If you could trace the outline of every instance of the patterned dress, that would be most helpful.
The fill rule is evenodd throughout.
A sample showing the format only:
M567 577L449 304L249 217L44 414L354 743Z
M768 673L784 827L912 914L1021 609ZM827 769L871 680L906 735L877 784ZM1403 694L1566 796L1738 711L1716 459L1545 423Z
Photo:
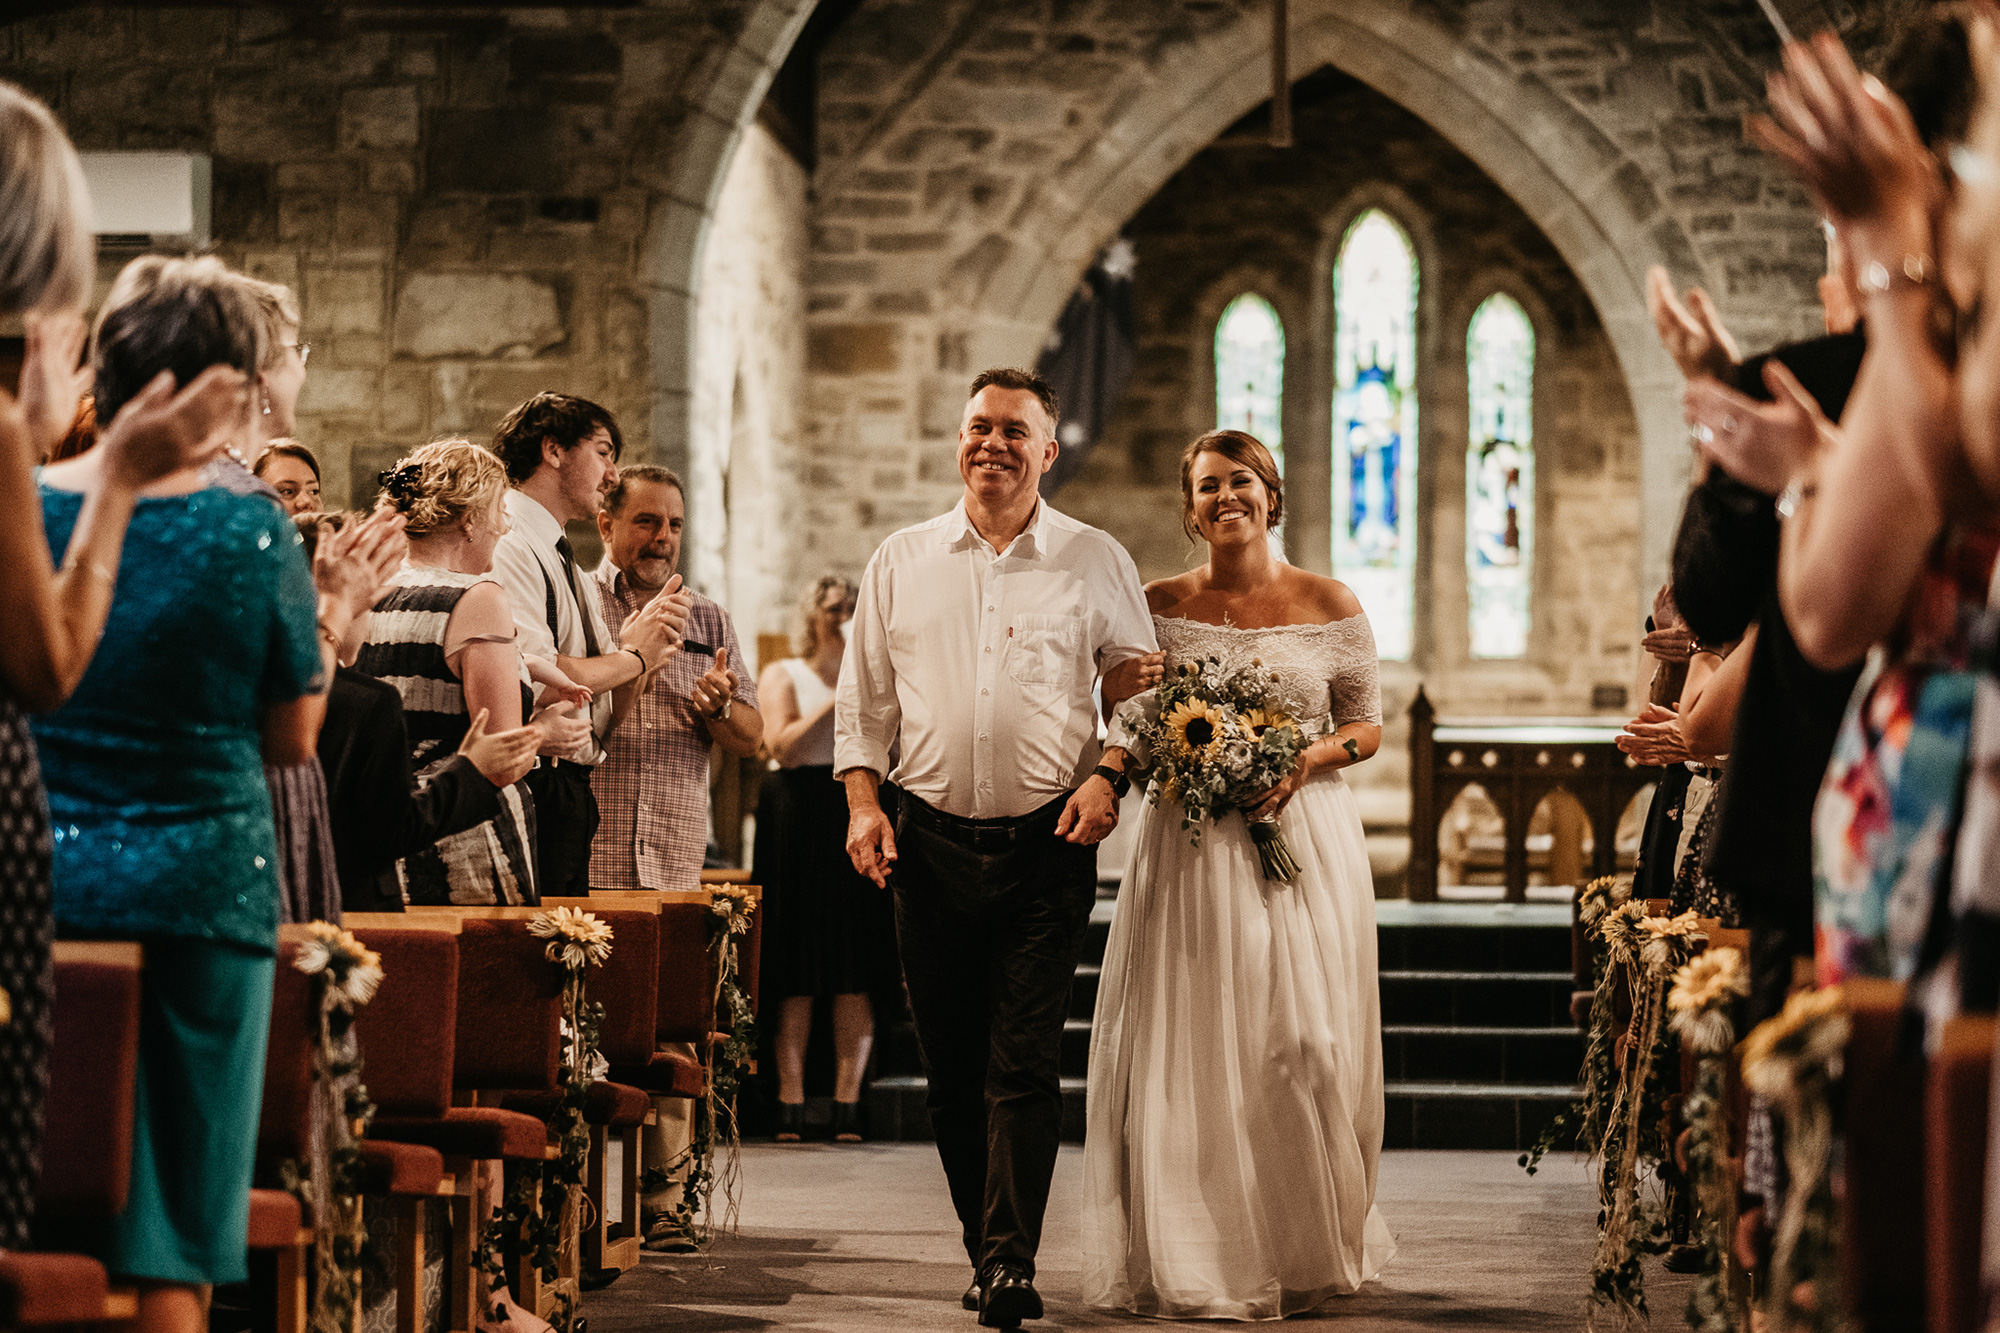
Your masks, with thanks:
M38 1184L49 1044L52 1032L52 970L51 839L37 757L24 716L13 702L0 695L0 982L11 1008L11 1020L0 1028L0 1249L25 1248Z
M394 589L375 605L356 669L395 686L402 695L412 748L412 767L421 782L452 758L471 725L461 681L447 660L445 642L450 615L466 592L491 576L406 565L396 576ZM502 816L447 838L397 863L405 901L417 904L532 904L539 900L534 881L534 813L525 783L516 783L500 792Z

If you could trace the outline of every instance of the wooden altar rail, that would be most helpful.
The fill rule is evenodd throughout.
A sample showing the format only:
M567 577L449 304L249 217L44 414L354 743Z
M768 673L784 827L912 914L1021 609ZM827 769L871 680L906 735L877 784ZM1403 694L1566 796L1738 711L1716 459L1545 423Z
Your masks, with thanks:
M1659 769L1636 766L1614 745L1622 728L1597 719L1440 719L1421 686L1410 706L1411 847L1406 892L1412 902L1437 902L1440 824L1456 797L1469 786L1479 785L1498 807L1505 829L1503 863L1504 901L1525 903L1529 871L1527 827L1543 797L1564 790L1582 805L1595 841L1588 874L1593 877L1616 872L1616 828L1633 795L1658 778Z

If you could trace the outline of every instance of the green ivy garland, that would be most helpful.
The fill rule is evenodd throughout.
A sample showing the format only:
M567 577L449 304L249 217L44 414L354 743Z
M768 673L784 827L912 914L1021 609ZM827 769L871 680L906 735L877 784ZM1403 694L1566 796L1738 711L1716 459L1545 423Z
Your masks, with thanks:
M1700 1333L1737 1333L1740 1323L1727 1287L1727 1252L1734 1213L1733 1183L1728 1172L1728 1133L1724 1094L1727 1055L1736 1042L1731 1006L1750 989L1747 972L1736 948L1712 948L1680 968L1667 1001L1673 1030L1696 1059L1696 1076L1681 1105L1688 1128L1686 1164L1696 1203L1696 1239L1703 1263L1689 1298L1686 1316L1689 1327Z
M747 933L757 901L739 887L713 885L708 947L715 958L717 981L715 1012L727 1016L728 1027L722 1041L709 1043L705 1060L707 1093L692 1106L689 1145L664 1167L646 1170L643 1188L653 1192L679 1185L679 1199L661 1214L668 1228L698 1247L707 1246L716 1228L712 1202L719 1181L724 1199L722 1227L734 1226L737 1155L741 1143L737 1114L738 1096L756 1048L756 1021L748 996L739 983L739 937ZM718 1176L715 1149L719 1141L726 1152Z
M548 1123L559 1152L549 1163L523 1163L486 1230L480 1263L492 1293L507 1287L507 1252L518 1244L524 1264L534 1265L545 1283L558 1280L567 1209L573 1201L581 1208L590 1137L583 1116L585 1098L601 1039L603 1006L587 1000L586 981L589 969L601 965L611 952L612 928L587 911L563 907L539 914L528 924L530 933L549 940L545 955L564 969L563 1017L566 1031L560 1075L562 1095ZM559 1291L552 1326L560 1333L569 1333L575 1314L575 1301L567 1291ZM505 1313L496 1296L490 1313L496 1321Z
M382 978L379 956L363 947L351 933L325 922L313 922L293 964L311 978L315 1016L311 1113L311 1163L287 1163L282 1173L285 1186L308 1207L315 1233L316 1288L309 1320L312 1333L349 1333L357 1324L362 1298L362 1268L367 1244L363 1213L363 1164L359 1144L376 1111L360 1079L362 1059L353 1029L356 1010L372 998Z

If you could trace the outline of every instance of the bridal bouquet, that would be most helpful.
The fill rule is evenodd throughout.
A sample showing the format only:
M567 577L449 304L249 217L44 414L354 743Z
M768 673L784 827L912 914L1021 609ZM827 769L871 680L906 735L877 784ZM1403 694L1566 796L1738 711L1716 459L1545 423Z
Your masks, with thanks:
M1114 743L1125 745L1136 767L1151 770L1150 801L1177 800L1182 806L1182 827L1199 847L1203 822L1248 806L1251 798L1291 775L1309 741L1272 692L1277 678L1257 660L1230 668L1214 656L1174 667L1155 690L1126 701L1118 710ZM1291 882L1298 868L1275 820L1248 823L1265 878Z

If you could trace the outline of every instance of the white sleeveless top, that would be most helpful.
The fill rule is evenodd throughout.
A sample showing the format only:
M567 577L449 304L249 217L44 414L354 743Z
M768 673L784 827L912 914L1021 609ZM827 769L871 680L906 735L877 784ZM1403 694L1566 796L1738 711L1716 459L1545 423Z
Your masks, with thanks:
M810 766L831 766L834 761L835 732L833 715L831 710L793 746L781 766L787 768ZM822 707L835 693L807 660L789 657L780 663L790 678L801 717Z

